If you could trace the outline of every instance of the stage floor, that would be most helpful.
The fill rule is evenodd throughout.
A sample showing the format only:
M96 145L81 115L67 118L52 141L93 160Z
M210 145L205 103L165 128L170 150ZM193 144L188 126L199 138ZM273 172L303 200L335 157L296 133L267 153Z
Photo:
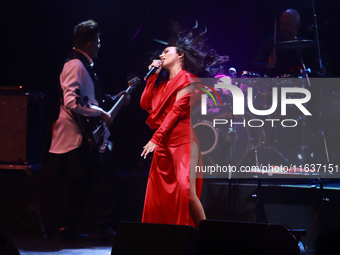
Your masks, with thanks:
M16 236L12 238L12 240L16 246L19 251L21 255L56 254L66 255L71 254L79 254L84 255L89 254L93 255L100 254L100 255L111 254L112 244L104 242L79 241L72 243L61 242L54 239L45 241L42 237L36 236Z
M21 255L37 255L41 254L48 255L56 254L65 255L110 255L112 250L113 245L109 243L91 242L83 240L84 241L78 241L74 243L65 243L59 242L53 239L45 241L42 237L34 236L16 236L11 238ZM309 250L311 251L307 251L306 255L312 255L316 254L314 250Z
M261 180L261 196L262 210L257 210L258 197L253 195L258 193L258 180L252 179L232 180L218 179L205 179L201 199L208 219L225 221L229 220L247 222L263 222L283 224L293 229L306 229L307 235L302 237L302 243L305 245L313 223L314 218L319 207L321 197L327 198L329 201L322 202L322 208L310 238L310 249L307 254L314 254L314 245L319 235L340 229L340 221L338 216L340 212L338 205L340 201L340 181L336 179L323 179L323 192L320 192L320 184L317 179L281 179ZM4 229L19 251L21 255L42 254L111 254L113 243L87 240L80 240L74 243L66 243L53 239L45 241L42 237L32 213L28 218L21 219L13 228ZM1 173L7 178L2 178L0 190L9 195L1 198L1 204L6 205L2 211L1 226L3 227L34 201L38 184L37 176L5 174ZM123 200L121 211L121 220L139 222L142 211L143 201L147 177L125 178L121 181ZM26 227L32 229L32 221L34 232L20 231Z

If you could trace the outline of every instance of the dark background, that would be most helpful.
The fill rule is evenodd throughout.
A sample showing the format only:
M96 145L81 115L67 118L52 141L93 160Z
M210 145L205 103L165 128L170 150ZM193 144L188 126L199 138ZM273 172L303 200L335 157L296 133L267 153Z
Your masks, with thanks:
M313 34L306 29L313 21L312 0L295 1L270 1L232 0L220 1L216 0L204 1L177 0L173 1L120 1L98 0L54 1L30 0L32 1L7 1L1 4L2 14L0 18L1 30L0 86L9 86L24 85L24 92L41 92L45 94L46 104L45 150L48 150L51 124L55 118L59 75L65 58L72 47L72 37L73 27L84 20L93 19L99 23L102 32L101 41L102 47L95 62L95 68L108 93L114 94L126 88L128 74L133 72L142 78L146 74L150 54L165 47L152 39L169 40L170 20L177 20L184 29L190 29L198 20L200 31L207 25L208 31L208 44L221 55L230 55L230 60L224 68L235 67L239 73L243 70L252 70L251 62L264 39L273 34L274 22L286 8L294 8L300 12L302 26L299 33L308 39L313 39ZM123 109L117 117L112 128L112 139L115 144L114 153L121 169L128 170L147 167L149 161L142 161L139 156L143 146L150 138L153 132L144 124L147 114L139 106L140 95L145 84L142 82L141 86L132 96L131 104ZM339 4L333 0L315 1L316 12L318 19L320 40L325 43L329 57L329 74L336 76L340 75L339 65L337 61L340 56L338 48L339 42Z
M98 22L101 28L101 49L94 65L98 75L108 93L115 94L126 88L128 74L135 72L141 79L146 74L150 54L165 47L152 39L169 40L170 20L176 20L187 30L193 27L197 19L201 31L206 25L208 29L208 44L221 55L230 55L230 61L225 64L225 70L235 66L239 74L244 70L252 71L252 60L265 38L273 35L274 19L279 20L280 14L289 7L300 11L302 26L299 33L306 39L313 39L314 35L306 29L313 21L312 0L259 1L249 0L213 0L197 1L187 0L157 1L153 0L143 1L75 0L46 1L40 0L14 0L1 2L0 29L1 33L0 46L1 51L0 64L0 93L9 93L1 87L24 85L24 92L30 92L33 96L27 100L37 102L28 107L27 154L34 154L35 163L40 163L38 159L45 160L44 156L49 147L52 122L57 118L59 77L66 57L73 45L73 27L86 19L93 19ZM124 175L143 178L121 178L119 185L121 199L120 214L121 220L130 220L139 221L142 213L147 174L149 169L150 159L144 160L139 157L143 147L151 137L153 131L145 124L146 112L139 107L139 100L145 83L143 83L132 96L131 105L122 108L111 128L114 145L114 152L119 168ZM308 189L285 187L278 188L264 187L262 194L268 222L283 222L294 228L304 228L309 233L319 202L319 193L308 184ZM250 220L256 204L253 194L256 190L256 186L244 185L232 185L231 190L226 183L208 183L203 186L202 199L208 218L223 220ZM1 172L0 184L0 205L0 225L4 226L17 217L21 211L36 203L39 195L45 195L51 204L55 203L50 197L42 192L40 186L46 184L40 181L40 175L27 176L13 169ZM331 76L340 77L339 61L340 53L338 47L340 38L339 3L335 0L316 0L315 5L318 18L320 40L326 45L329 58L328 68ZM339 229L339 213L336 209L339 202L339 193L328 188L324 193L330 200L320 213L319 219L325 220L320 228L318 224L312 236L312 242L321 230ZM340 111L333 121L332 131L334 139L327 140L338 152L340 139L338 129L340 122ZM83 220L83 226L92 221L90 210ZM336 109L339 109L339 93L332 98ZM54 214L42 212L48 223L53 224L47 218ZM0 102L0 122L6 118L1 113L2 102ZM37 92L42 92L44 96L34 97ZM94 209L90 199L89 208ZM274 183L282 183L280 179Z

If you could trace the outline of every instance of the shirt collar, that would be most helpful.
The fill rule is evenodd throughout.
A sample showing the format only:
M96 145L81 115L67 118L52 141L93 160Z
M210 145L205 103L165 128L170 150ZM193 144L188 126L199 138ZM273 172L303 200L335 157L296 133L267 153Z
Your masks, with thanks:
M94 65L94 63L92 59L84 52L76 48L72 48L75 50L76 50L84 55L85 55L85 56L89 62L91 67L95 66Z

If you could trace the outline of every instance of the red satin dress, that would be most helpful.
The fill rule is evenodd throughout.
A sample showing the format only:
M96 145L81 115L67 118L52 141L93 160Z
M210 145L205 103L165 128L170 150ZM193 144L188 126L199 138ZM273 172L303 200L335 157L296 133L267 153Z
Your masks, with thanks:
M142 222L151 223L173 224L182 225L194 225L189 212L190 176L190 157L191 145L194 141L198 144L190 119L190 94L185 95L176 101L177 92L189 85L197 77L182 69L171 81L167 80L154 89L154 85L158 75L155 74L149 78L141 98L141 107L149 112L149 116L145 122L153 129L156 129L151 141L158 145L155 149L149 174L145 198ZM199 199L203 181L203 178L196 178L196 191Z

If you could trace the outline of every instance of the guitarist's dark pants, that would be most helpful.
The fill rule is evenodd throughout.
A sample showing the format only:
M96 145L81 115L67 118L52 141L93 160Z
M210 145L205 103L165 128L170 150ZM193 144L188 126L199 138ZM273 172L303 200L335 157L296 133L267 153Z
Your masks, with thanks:
M88 230L110 226L116 227L117 219L117 190L118 186L117 177L117 169L111 153L108 149L103 153L91 151L87 143L83 143L81 147L64 154L49 154L47 158L45 177L48 192L45 196L47 195L49 203L53 201L55 203L50 211L54 214L51 218L58 223L54 227L59 229L63 227L74 230L76 229L78 224L84 222L82 229Z

